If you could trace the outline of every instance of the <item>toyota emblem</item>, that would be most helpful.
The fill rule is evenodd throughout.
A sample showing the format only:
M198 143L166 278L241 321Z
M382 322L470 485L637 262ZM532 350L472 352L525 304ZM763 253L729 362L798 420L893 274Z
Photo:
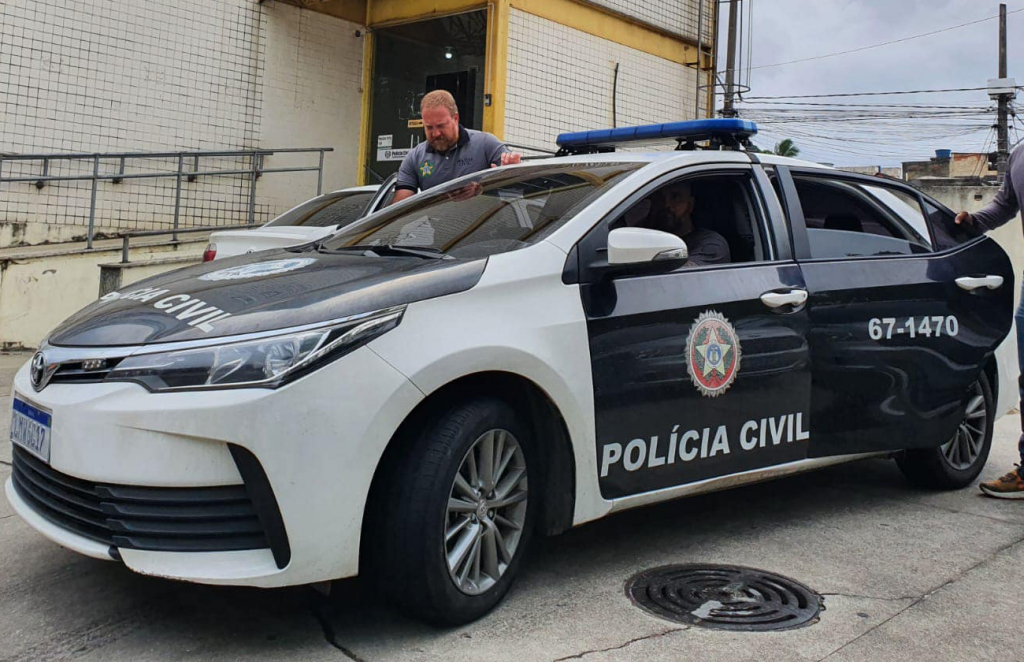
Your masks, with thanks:
M42 389L45 385L46 367L45 355L41 352L37 352L34 356L31 362L30 373L30 377L32 385L37 391Z

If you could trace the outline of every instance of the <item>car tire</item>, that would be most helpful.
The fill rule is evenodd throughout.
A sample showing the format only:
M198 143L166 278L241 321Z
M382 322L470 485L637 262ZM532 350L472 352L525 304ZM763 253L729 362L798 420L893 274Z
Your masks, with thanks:
M460 625L482 617L502 600L514 580L531 539L539 496L531 490L531 477L539 476L529 427L510 405L498 398L477 398L461 403L433 418L421 431L416 432L395 467L388 485L386 517L382 532L382 557L374 563L376 577L388 598L409 615L439 626ZM499 479L488 484L486 458L496 456L490 476ZM533 491L541 482L532 478Z
M977 477L987 461L991 446L995 414L995 402L987 377L983 372L972 386L972 396L965 411L964 418L952 439L938 447L903 451L896 458L899 467L909 480L919 486L936 489L959 489L970 485Z

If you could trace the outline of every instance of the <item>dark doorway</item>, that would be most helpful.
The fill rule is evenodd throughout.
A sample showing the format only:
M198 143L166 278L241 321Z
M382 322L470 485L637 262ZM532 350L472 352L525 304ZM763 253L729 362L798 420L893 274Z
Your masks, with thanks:
M474 129L483 128L483 93L487 34L487 11L479 10L436 19L381 29L375 32L374 64L371 103L369 144L364 146L367 151L366 183L376 183L397 170L405 154L424 139L419 104L424 93L436 89L446 89L455 97L462 125Z
M448 91L453 95L460 112L460 121L465 127L480 130L482 122L477 122L475 113L476 101L476 69L466 71L429 75L426 80L425 92L441 89Z

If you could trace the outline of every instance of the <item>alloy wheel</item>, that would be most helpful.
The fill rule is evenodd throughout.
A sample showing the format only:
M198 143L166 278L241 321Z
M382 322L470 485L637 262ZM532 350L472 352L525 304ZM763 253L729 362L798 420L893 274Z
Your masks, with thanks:
M941 447L942 454L951 467L957 470L964 470L970 468L978 458L983 448L985 442L987 429L987 411L982 387L980 382L976 382L973 387L973 393L966 409L965 416L951 440Z
M527 466L521 446L512 433L502 429L493 429L479 436L463 458L450 491L444 526L444 550L451 579L463 594L478 595L484 593L498 581L512 562L521 539L526 519L528 501Z

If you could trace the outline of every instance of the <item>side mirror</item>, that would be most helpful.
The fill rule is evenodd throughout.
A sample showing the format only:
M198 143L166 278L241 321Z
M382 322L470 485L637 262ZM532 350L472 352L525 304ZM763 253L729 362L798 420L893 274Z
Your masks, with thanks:
M684 241L675 235L662 231L644 228L627 228L613 229L608 236L608 263L610 267L635 266L647 265L653 270L671 270L686 263L688 259L688 250Z

